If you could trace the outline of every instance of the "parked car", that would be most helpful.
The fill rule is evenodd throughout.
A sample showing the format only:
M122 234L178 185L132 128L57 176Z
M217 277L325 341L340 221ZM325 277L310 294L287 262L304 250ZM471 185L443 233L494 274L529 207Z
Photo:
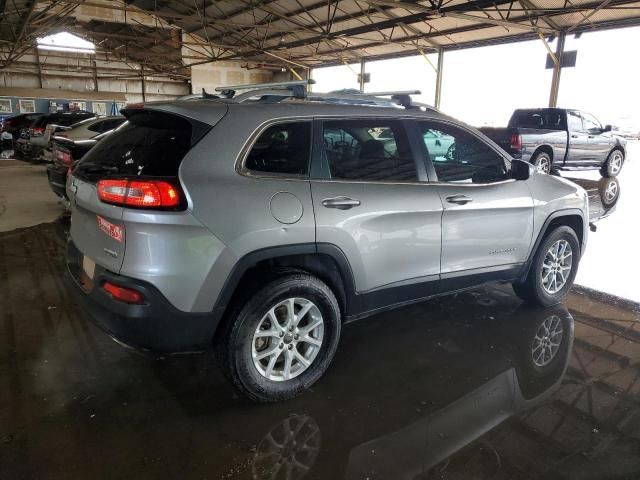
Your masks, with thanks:
M67 199L65 185L68 171L71 165L82 158L90 149L124 123L126 119L121 116L111 116L85 119L71 127L67 127L55 133L51 141L53 162L47 166L47 173L49 184L54 193L63 199Z
M289 398L313 384L328 367L337 348L342 324L388 309L491 281L511 281L517 294L531 303L550 305L560 302L571 286L586 245L589 219L587 192L567 179L537 174L531 164L512 159L486 137L432 109L370 97L328 94L302 98L299 91L266 90L249 92L224 101L204 99L140 105L122 110L129 123L91 149L72 171L67 187L73 215L66 263L75 293L98 325L120 341L142 349L164 352L187 352L215 347L223 371L247 397L261 402ZM423 137L429 131L454 140L452 154L434 162ZM339 135L351 139L349 148L327 141Z
M40 113L31 113L27 114L21 114L5 118L4 117L0 125L0 137L3 142L3 148L13 148L13 145L19 136L22 129L29 126L37 119L46 114Z
M626 140L619 136L612 134L610 124L604 127L594 116L577 110L554 108L541 108L539 109L521 109L515 110L506 128L479 128L482 132L497 143L514 157L534 164L538 170L544 173L552 173L559 170L599 169L602 176L611 177L618 175L623 165L626 155Z
M96 117L94 113L82 111L61 112L46 114L39 117L26 127L22 128L16 144L16 151L21 155L29 159L37 159L41 152L49 147L49 143L52 135L56 128L61 127L71 126L85 119Z

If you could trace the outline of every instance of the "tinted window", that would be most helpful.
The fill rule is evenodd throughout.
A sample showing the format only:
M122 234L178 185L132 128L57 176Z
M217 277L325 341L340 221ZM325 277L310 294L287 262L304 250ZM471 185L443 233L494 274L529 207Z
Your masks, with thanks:
M392 120L348 120L344 121L325 121L323 128L323 137L324 143L323 156L327 163L332 178L353 180L376 181L417 181L415 165L409 146L408 138L401 122Z
M575 112L568 111L567 114L568 127L569 131L582 131L583 129L582 120L580 116Z
M310 156L311 134L311 122L290 122L271 126L261 133L251 149L245 163L246 168L253 171L283 174L307 175Z
M434 166L439 181L461 183L487 183L505 180L511 176L508 162L494 150L475 136L463 130L447 125L430 122L418 122L419 128L430 159Z
M552 109L542 109L538 110L516 110L513 115L509 123L510 127L532 128L543 129L564 129L564 125L563 116L560 111Z
M155 112L142 111L129 116L129 123L100 142L85 156L74 172L80 176L90 176L94 174L101 177L110 175L143 176L176 176L181 162L191 146L192 127L188 121L173 115Z
M88 130L99 133L103 133L113 129L123 123L126 120L124 119L108 119L100 121L94 122L91 126L87 127Z

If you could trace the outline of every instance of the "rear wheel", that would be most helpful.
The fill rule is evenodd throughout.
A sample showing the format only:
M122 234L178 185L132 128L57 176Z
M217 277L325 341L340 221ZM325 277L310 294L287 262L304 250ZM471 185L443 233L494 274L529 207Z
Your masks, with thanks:
M327 369L336 351L340 334L340 311L336 298L328 286L315 277L305 274L292 274L273 280L228 318L227 326L216 342L216 352L224 373L243 394L253 400L264 402L283 400L297 395L318 380Z
M526 302L543 306L551 306L561 301L572 286L578 267L580 252L578 239L574 230L566 226L561 226L549 233L539 246L531 265L527 276L524 282L517 282L512 285L516 294Z
M621 150L615 149L609 155L607 159L601 168L600 172L603 177L613 177L617 176L620 172L624 161L624 155Z
M550 155L546 152L538 152L531 161L531 162L536 168L539 173L550 174L552 169L552 160Z

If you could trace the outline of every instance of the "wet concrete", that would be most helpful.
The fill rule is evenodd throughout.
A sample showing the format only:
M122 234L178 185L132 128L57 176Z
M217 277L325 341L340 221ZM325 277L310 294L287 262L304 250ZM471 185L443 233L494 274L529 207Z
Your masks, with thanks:
M61 273L67 224L60 221L0 235L0 479L238 478L243 479L397 479L640 478L640 311L636 304L577 288L562 305L546 309L525 308L506 285L481 288L397 310L346 326L334 364L312 390L289 402L256 406L239 397L222 377L210 354L152 359L124 349L90 324L67 296ZM536 367L532 350L536 334L545 322L563 332L559 348L549 364Z
M49 186L46 173L46 167L42 165L34 165L18 160L9 160L0 158L0 232L8 231L18 228L30 226L52 221L58 217L64 210L58 199Z

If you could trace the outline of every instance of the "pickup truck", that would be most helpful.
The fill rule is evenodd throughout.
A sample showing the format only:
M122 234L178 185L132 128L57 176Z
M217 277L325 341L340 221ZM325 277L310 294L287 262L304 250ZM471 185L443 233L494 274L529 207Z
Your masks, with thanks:
M593 115L578 110L555 108L540 108L538 109L519 109L515 110L506 128L480 128L480 130L514 157L534 164L538 171L545 173L556 173L560 170L575 170L598 169L603 177L613 177L619 174L626 156L626 140L611 133L611 125L603 126Z

